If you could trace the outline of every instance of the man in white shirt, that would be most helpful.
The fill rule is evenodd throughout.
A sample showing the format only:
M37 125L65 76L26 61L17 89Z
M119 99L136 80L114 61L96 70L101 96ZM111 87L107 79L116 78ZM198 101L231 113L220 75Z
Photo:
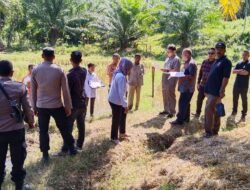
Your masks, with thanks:
M90 116L93 117L94 115L94 108L96 96L96 88L92 88L91 86L91 82L95 82L99 81L99 80L95 72L95 64L91 63L89 63L88 66L88 70L86 78L84 87L86 96L86 101L87 107L89 102L90 102Z

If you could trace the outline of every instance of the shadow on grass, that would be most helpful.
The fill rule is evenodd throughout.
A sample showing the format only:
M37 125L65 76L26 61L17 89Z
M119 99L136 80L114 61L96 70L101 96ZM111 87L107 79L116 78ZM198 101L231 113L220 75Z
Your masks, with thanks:
M249 189L250 185L250 143L248 139L243 132L238 138L237 134L230 136L224 137L222 136L214 137L210 139L205 139L197 137L191 136L182 141L180 141L168 150L168 153L177 155L181 159L199 166L210 171L208 177L209 181L204 182L202 189L206 190L211 189L226 189L230 190L237 189ZM194 189L196 182L194 182L193 186L186 189Z
M163 151L169 148L173 144L176 139L182 136L186 135L190 135L194 134L198 132L202 129L202 124L199 120L195 119L193 119L190 123L182 126L171 126L169 130L162 134L156 133L148 133L147 135L148 139L147 142L149 149L150 149L155 152Z
M109 167L109 161L108 151L115 146L107 139L103 139L87 144L83 152L78 155L74 157L64 157L52 158L50 163L47 167L40 163L42 162L37 162L29 165L26 167L28 176L27 174L26 182L34 184L35 189L49 189L46 187L51 187L51 189L61 190L74 189L97 189L96 185L103 180L105 180L105 176Z
M138 128L137 127L151 128L155 128L159 129L163 128L164 125L168 118L163 116L157 116L147 121L137 124L133 125L132 127Z

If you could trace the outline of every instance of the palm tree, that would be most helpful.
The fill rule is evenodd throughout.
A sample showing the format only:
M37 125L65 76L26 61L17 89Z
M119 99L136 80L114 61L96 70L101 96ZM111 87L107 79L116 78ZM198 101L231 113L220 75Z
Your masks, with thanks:
M104 41L108 44L112 44L113 47L119 47L121 51L129 47L132 43L141 37L145 34L147 29L150 29L149 25L154 19L153 14L152 16L153 11L153 7L152 7L143 0L116 0L107 5L107 10L97 21L94 25L97 29L98 32Z

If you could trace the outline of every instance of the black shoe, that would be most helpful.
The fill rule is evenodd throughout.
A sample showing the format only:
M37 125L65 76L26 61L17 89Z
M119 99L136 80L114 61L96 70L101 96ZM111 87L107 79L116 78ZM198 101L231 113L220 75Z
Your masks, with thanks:
M167 118L168 117L169 118L173 118L174 116L174 114L168 114Z
M159 115L169 115L169 113L165 111L161 112L160 111Z
M24 188L24 182L16 182L15 185L15 190L23 190Z
M49 163L49 156L48 152L43 152L43 154L41 162L46 164Z
M237 114L237 112L232 112L231 116L236 116Z
M208 139L212 137L213 135L209 133L205 133L203 136L203 138L204 138Z
M240 122L246 122L246 117L244 116L242 116L240 120Z
M193 118L199 119L200 118L200 114L196 113L197 114L191 114L195 117Z
M63 150L59 152L54 155L54 156L59 157L64 157L68 155L68 151L63 151Z
M70 155L73 156L77 155L78 153L77 149L74 147L75 148L71 148L70 151Z
M183 122L181 122L177 120L174 121L169 123L172 125L183 125Z

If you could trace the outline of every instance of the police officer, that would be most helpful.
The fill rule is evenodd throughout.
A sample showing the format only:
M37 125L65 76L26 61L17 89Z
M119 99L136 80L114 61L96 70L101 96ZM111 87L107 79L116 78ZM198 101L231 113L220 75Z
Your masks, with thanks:
M26 156L25 132L24 125L22 118L21 109L22 108L26 121L30 127L33 127L34 121L34 115L28 100L26 88L24 84L13 81L11 78L13 74L13 67L11 62L7 61L0 61L0 103L1 107L0 112L0 190L4 180L5 174L5 164L8 147L10 147L10 153L12 165L13 165L11 174L12 178L11 179L15 182L16 190L20 190L24 188L23 187L24 180L26 173L23 167Z

